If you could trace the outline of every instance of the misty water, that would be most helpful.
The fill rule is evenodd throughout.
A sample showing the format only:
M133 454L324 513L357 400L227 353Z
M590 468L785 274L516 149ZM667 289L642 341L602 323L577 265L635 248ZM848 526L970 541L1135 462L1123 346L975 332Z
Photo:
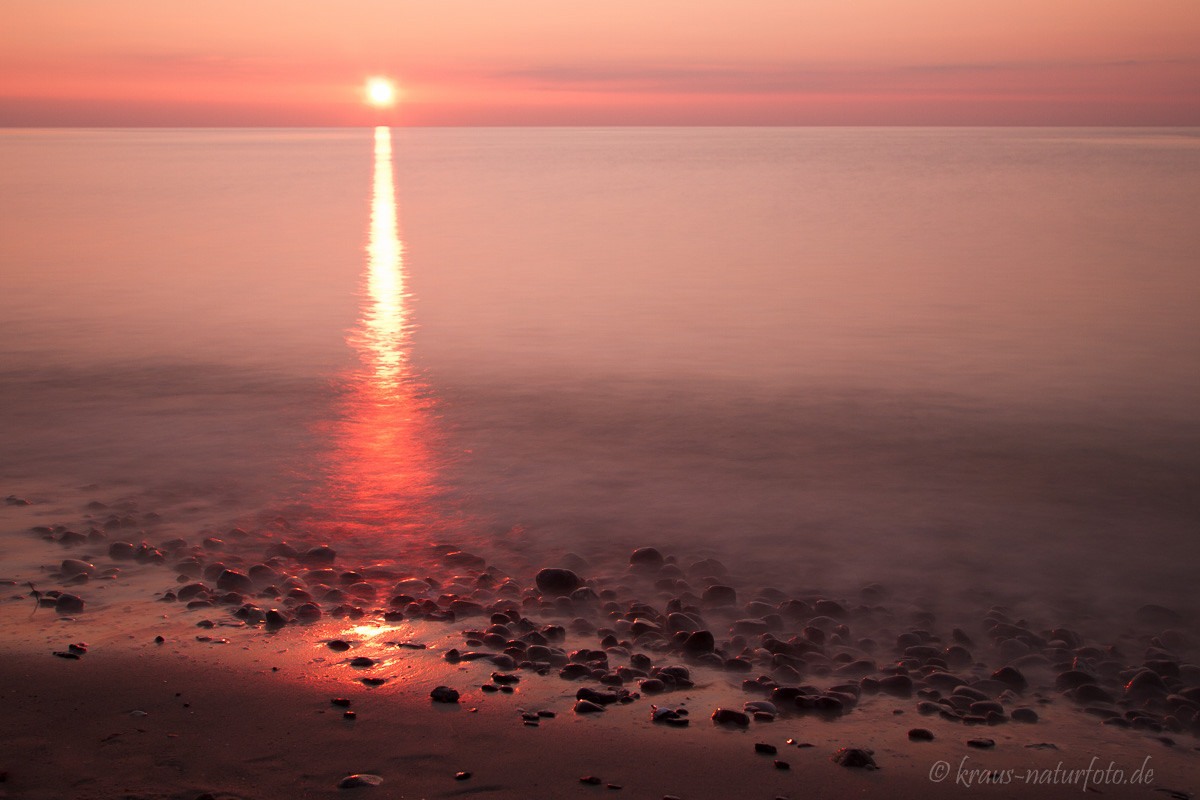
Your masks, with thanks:
M873 580L932 595L971 592L1000 601L1029 596L1100 614L1151 601L1192 608L1200 548L1200 225L1200 132L1193 129L613 129L65 130L0 132L0 480L0 493L50 499L67 492L217 507L230 522L285 516L292 526L388 559L440 540L477 548L518 570L553 564L569 551L597 560L651 544L686 561L714 555L753 583L850 591Z

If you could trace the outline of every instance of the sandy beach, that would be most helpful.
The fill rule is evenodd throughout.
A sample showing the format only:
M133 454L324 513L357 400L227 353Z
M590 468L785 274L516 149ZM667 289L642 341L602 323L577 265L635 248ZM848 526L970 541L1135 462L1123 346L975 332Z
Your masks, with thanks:
M821 596L748 584L734 575L717 580L720 564L686 565L653 550L615 554L611 564L549 564L559 572L506 575L482 556L432 544L412 563L363 564L277 524L181 533L184 527L149 509L44 503L5 506L5 535L23 543L1 561L0 658L0 791L12 798L281 798L325 796L555 798L602 796L661 798L965 797L970 796L1073 797L1084 791L1115 797L1190 797L1200 775L1196 719L1200 680L1191 621L1152 607L1112 622L1111 641L1095 641L1047 622L1008 617L998 608L933 614L877 585ZM833 759L844 747L867 752L866 766L848 766ZM434 702L437 686L456 690L457 702ZM56 592L81 598L83 609L53 596Z

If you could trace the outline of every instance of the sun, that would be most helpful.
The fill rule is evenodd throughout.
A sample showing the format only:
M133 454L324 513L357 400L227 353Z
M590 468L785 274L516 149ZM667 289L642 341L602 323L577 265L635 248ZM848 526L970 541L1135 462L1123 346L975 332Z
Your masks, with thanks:
M388 106L393 103L395 96L395 92L392 84L387 80L380 78L373 78L368 81L366 88L367 98L372 105L379 106Z

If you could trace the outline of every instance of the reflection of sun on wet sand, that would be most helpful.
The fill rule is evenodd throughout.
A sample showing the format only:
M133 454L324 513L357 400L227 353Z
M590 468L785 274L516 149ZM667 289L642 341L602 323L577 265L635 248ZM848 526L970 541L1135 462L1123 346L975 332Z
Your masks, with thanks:
M33 530L23 556L5 560L5 602L0 603L1 773L13 797L268 798L336 796L341 785L387 797L449 797L467 791L502 798L581 796L607 786L633 797L962 797L967 780L976 791L1019 782L1019 797L1077 797L1085 784L1110 796L1176 796L1195 787L1200 679L1193 622L1161 607L1144 606L1096 637L1058 621L1022 617L1020 608L937 608L877 585L837 591L778 590L716 562L644 548L603 562L567 556L544 568L507 576L486 555L433 546L419 565L395 555L364 564L305 532L297 520L199 534L139 506L76 502L73 508L42 503L5 509L6 528ZM57 609L66 593L83 600Z

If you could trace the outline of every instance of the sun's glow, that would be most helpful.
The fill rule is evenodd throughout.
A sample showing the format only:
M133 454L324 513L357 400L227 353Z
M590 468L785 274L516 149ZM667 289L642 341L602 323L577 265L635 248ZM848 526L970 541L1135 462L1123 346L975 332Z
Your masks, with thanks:
M367 95L369 100L372 104L380 106L389 105L393 102L395 93L392 85L389 81L381 79L371 79L367 85Z

